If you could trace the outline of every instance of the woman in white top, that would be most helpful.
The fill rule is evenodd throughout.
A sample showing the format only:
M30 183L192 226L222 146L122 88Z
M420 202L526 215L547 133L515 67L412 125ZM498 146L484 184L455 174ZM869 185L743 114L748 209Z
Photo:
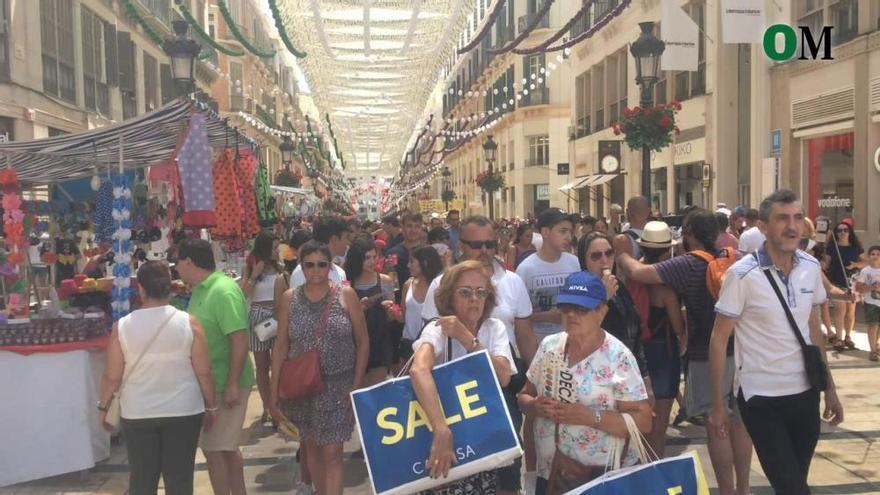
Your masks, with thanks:
M114 325L107 351L107 362L101 385L100 420L105 429L112 430L105 422L107 407L113 395L119 393L122 427L125 437L131 471L129 493L136 495L157 493L159 475L163 477L166 494L192 494L195 453L201 429L210 430L215 420L214 388L208 347L203 328L194 317L169 305L171 294L171 275L166 262L154 261L143 264L136 273L142 308L121 319Z
M406 362L413 354L412 345L419 336L423 327L422 310L430 283L443 271L444 266L441 256L433 246L418 246L412 250L408 265L411 277L404 285L402 292L403 305L398 320L405 324L399 350L399 366Z
M270 383L269 373L271 365L271 350L275 340L274 336L262 342L253 330L256 326L272 318L276 318L274 301L288 288L289 280L277 258L277 248L273 236L267 233L261 233L256 238L241 281L242 290L250 303L249 318L251 329L251 337L250 346L254 356L255 372L258 390L263 406L261 424L271 420L268 410Z
M495 306L496 296L491 277L481 262L472 260L462 262L448 269L444 275L435 294L436 305L440 315L439 319L425 326L420 337L413 345L415 356L410 374L417 399L427 415L433 437L430 459L431 477L436 478L446 477L454 461L453 436L444 416L432 370L436 362L445 362L447 355L447 347L451 342L451 355L452 359L483 349L488 350L495 373L502 387L506 386L516 371L506 330L502 322L489 316ZM458 481L432 493L457 493L469 486L467 493L494 493L497 483L494 469Z

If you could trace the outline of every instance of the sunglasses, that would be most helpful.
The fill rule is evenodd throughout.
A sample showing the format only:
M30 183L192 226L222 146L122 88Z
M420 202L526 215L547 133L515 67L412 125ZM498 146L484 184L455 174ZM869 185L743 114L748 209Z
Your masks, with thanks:
M457 294L463 298L471 300L476 299L483 301L486 300L489 295L489 291L487 289L483 288L459 287L456 291Z
M302 263L304 269L308 270L312 270L316 268L321 269L327 269L330 264L328 261L314 262L307 261Z
M497 249L498 245L498 240L484 241L473 241L461 240L460 242L470 247L471 249L478 250L482 249L485 245L486 250L493 250Z
M596 262L600 261L603 257L610 258L614 258L614 249L608 249L610 250L592 252L589 256L592 261Z

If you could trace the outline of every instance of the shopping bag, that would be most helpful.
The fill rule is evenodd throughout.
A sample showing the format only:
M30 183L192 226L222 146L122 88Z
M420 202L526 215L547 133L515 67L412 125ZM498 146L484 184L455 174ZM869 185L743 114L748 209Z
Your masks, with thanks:
M351 395L354 412L366 462L374 493L383 495L407 494L436 487L484 471L507 465L522 453L500 386L495 375L487 352L483 350L434 367L433 373L444 414L453 434L456 463L446 479L432 480L427 467L433 435L429 429L427 417L417 400L409 376L397 378L369 388L355 391Z
M697 453L692 451L679 456L667 458L648 463L612 471L570 492L565 495L621 495L644 494L671 495L709 495L709 489Z

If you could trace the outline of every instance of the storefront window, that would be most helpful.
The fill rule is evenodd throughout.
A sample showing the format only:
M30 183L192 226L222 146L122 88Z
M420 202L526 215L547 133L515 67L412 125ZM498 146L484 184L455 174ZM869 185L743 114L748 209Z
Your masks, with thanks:
M686 206L690 206L705 207L703 199L702 188L702 162L675 166L676 184L677 186L675 207L677 212L682 210Z
M618 175L610 181L611 197L611 202L615 204L621 205L625 205L627 199L625 193L625 180L623 175Z
M652 196L651 200L652 206L652 211L660 211L660 213L664 215L668 214L667 201L668 197L667 180L667 172L666 167L663 167L652 170L651 175L651 186Z
M534 215L536 216L549 207L550 197L549 188L549 184L539 184L535 186L534 211Z
M836 222L850 216L853 208L854 190L854 162L853 157L854 137L853 133L808 140L808 186L809 196L808 205L809 217L814 218L819 215L826 216Z

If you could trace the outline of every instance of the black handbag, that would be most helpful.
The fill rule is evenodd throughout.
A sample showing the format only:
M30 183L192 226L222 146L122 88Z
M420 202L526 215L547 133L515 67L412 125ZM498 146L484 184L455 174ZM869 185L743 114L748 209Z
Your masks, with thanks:
M828 387L828 380L829 370L826 363L823 358L823 349L815 345L807 345L790 310L789 306L784 298L778 285L769 270L763 270L764 273L775 292L785 312L790 325L802 349L806 373L810 385L812 389L818 392L825 391Z

